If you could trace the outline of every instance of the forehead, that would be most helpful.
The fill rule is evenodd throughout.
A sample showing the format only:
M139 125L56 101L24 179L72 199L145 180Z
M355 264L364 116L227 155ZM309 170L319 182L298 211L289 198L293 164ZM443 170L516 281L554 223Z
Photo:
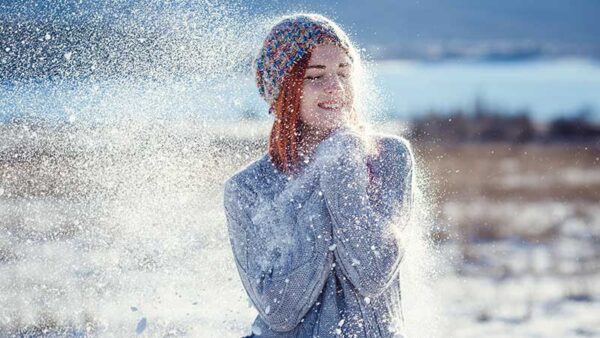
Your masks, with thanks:
M309 61L309 65L336 65L340 63L350 63L350 59L344 49L338 46L334 45L321 44L314 47L311 52L311 57Z

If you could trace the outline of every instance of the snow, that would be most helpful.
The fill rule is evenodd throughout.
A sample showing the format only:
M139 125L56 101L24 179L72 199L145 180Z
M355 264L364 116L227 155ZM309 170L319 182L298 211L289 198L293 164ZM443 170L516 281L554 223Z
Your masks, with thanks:
M220 24L229 25L213 37L209 29L186 32L197 44L195 50L183 41L165 41L164 63L152 65L169 72L183 63L199 72L189 78L159 78L160 82L126 78L24 83L14 88L0 86L0 215L0 336L146 336L235 337L262 332L253 322L257 314L241 284L229 244L222 205L222 181L264 151L272 120L268 117L233 123L246 110L265 112L265 107L256 94L253 78L231 70L233 64L245 58L262 32L248 33L256 22L242 22L243 30L224 16ZM597 203L547 199L493 201L482 197L473 201L450 200L442 202L440 219L423 219L403 235L418 239L417 227L434 226L454 233L436 248L441 262L428 262L422 241L406 241L406 254L401 265L402 310L413 337L433 337L439 325L443 337L600 337L600 273L598 267L600 216ZM390 95L388 108L403 115L468 100L482 78L502 85L485 94L503 102L520 93L514 84L527 79L525 102L534 107L579 107L588 88L598 88L598 65L583 65L577 60L535 62L543 70L531 70L532 64L480 65L454 64L378 65L374 73ZM521 187L540 189L553 182L579 189L600 182L599 169L572 167L541 176L525 171L517 160L505 160L497 164L510 174L498 178L504 188ZM563 100L535 100L548 88L563 94L566 80L576 87ZM472 235L486 221L493 221L499 238L492 239ZM4 115L14 111L19 117L30 117L41 125L4 124ZM61 46L62 60L70 64L85 57L68 46ZM293 241L289 233L270 231L263 235L279 237L272 245L290 246ZM380 131L400 132L406 123L394 120L379 124ZM551 82L540 76L557 67L565 73ZM145 37L135 41L149 46L147 52L157 52ZM452 168L452 175L467 175L464 170ZM515 76L500 82L508 69ZM43 39L57 41L49 32ZM268 213L256 213L255 222ZM460 95L445 91L452 86ZM231 45L232 37L243 42Z
M44 164L40 171L14 163L2 170L3 183L0 212L0 272L0 303L8 305L0 308L0 334L4 336L23 328L49 327L53 330L92 332L101 336L141 333L150 336L162 336L174 331L181 335L235 337L249 334L257 313L250 303L237 274L227 235L222 207L221 183L247 158L236 160L222 152L211 157L201 150L205 141L198 139L182 148L170 135L186 135L179 129L159 131L155 128L123 129L110 127L113 132L97 133L80 129L67 138L38 129L36 138L18 137L12 133L29 134L24 129L3 134L10 140L24 140L35 148L53 140L56 151L83 152L82 162L69 164L85 170L65 171L60 159ZM600 214L595 203L543 201L494 201L482 199L476 202L446 201L441 215L456 224L468 224L479 219L497 219L505 235L526 234L532 238L530 242L510 236L467 243L458 234L440 246L439 253L445 259L437 265L439 277L421 285L411 266L422 267L414 247L408 246L401 268L403 311L409 327L427 329L421 318L444 323L444 319L427 317L435 306L451 325L444 326L443 333L453 337L514 337L599 335L600 329L596 314L600 312L599 273L593 267L597 261ZM40 195L40 186L54 184L72 195ZM553 227L559 228L554 239L535 242L535 236ZM36 182L33 190L25 190L20 177Z

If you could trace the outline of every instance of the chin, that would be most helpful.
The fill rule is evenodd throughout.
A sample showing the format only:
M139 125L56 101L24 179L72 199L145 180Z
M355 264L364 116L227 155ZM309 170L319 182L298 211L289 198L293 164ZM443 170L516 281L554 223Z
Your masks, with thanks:
M309 126L313 129L317 131L319 132L317 133L323 133L327 134L328 133L334 129L338 128L341 125L338 123L326 121L319 121L316 123L310 123Z
M340 123L332 123L330 124L329 124L321 126L321 129L325 130L328 133L335 129L336 129L342 126L344 124Z

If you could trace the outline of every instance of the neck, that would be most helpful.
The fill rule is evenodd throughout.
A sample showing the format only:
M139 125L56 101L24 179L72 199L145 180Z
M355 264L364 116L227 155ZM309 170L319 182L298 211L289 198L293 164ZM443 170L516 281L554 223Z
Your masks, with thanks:
M299 146L298 153L301 158L311 156L316 146L330 134L332 130L316 128L303 123L300 129L300 133L302 141Z

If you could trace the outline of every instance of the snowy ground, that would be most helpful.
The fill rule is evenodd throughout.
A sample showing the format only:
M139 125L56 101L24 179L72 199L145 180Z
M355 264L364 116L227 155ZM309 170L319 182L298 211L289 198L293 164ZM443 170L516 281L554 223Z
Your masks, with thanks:
M233 263L221 207L223 179L260 153L264 142L250 140L265 131L246 134L246 144L233 144L231 139L214 137L188 126L167 129L143 127L90 131L3 130L0 136L0 305L0 336L161 336L239 337L247 333L256 314L246 298ZM499 176L498 182L518 192L515 197L505 190L499 195L484 194L477 198L453 187L454 181L448 183L439 201L440 212L431 231L438 242L445 269L432 283L447 323L443 333L449 337L600 337L600 212L594 195L584 188L596 185L600 169L581 160L555 179L570 194L568 199L537 197L532 172L504 165L512 177L524 177L525 184ZM454 162L439 162L423 157L440 168L450 168L455 175ZM407 320L422 310L405 308ZM447 155L450 159L464 153L457 149ZM472 191L498 191L488 187L479 190L470 186ZM582 191L580 199L573 197L578 188ZM522 193L527 184L532 193ZM577 171L588 174L568 176ZM519 158L517 165L528 164Z

